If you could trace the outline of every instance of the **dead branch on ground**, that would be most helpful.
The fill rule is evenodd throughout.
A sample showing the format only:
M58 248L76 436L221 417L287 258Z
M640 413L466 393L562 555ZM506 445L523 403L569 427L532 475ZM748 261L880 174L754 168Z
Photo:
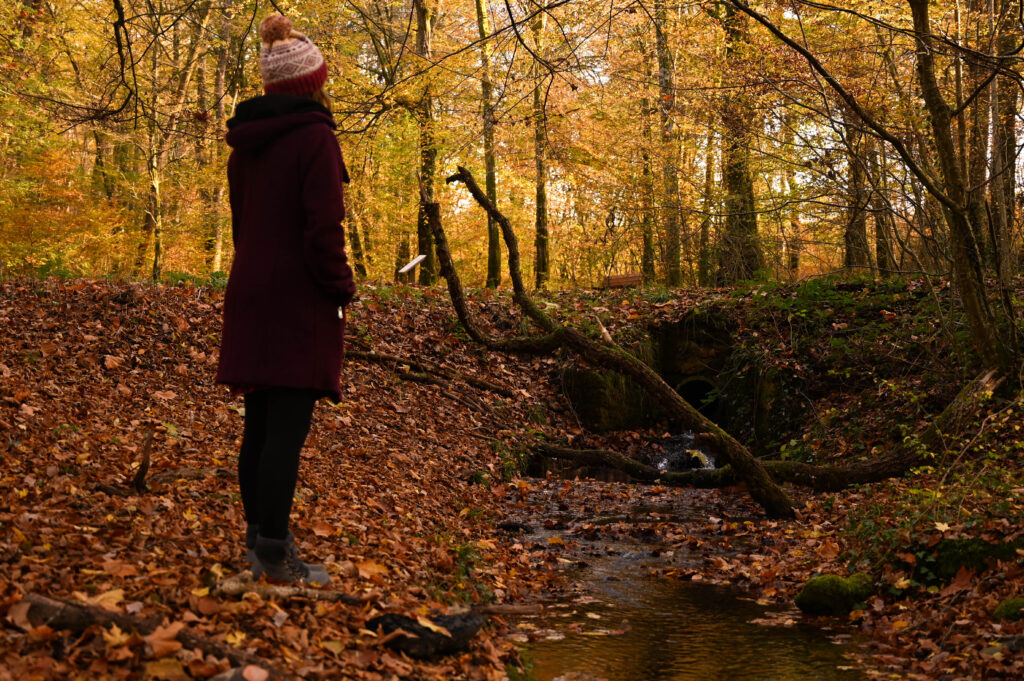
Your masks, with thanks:
M447 183L462 182L485 211L500 227L508 252L508 264L515 302L544 335L536 338L516 339L514 344L546 349L567 348L595 366L614 371L633 379L661 404L670 421L676 425L695 432L711 434L720 448L715 452L719 458L731 464L741 480L746 483L752 497L773 517L793 517L792 503L784 492L769 476L761 465L745 447L690 405L652 369L618 346L590 339L577 329L561 325L540 309L527 292L522 281L518 241L510 222L490 201L466 168L459 166L458 172L447 179ZM507 340L489 339L473 321L466 304L460 280L454 266L440 219L439 205L428 205L427 216L436 242L441 272L448 282L448 287L457 315L471 337L492 349L505 350L511 349Z

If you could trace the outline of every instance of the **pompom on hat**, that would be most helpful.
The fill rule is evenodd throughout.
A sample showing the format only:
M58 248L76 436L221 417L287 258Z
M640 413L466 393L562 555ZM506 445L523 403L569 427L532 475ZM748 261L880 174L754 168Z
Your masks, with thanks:
M265 93L270 94L284 94L307 96L319 90L326 82L327 74L326 62L318 49L305 35L294 30L289 19L279 14L272 14L263 19L259 28L262 44L259 63Z

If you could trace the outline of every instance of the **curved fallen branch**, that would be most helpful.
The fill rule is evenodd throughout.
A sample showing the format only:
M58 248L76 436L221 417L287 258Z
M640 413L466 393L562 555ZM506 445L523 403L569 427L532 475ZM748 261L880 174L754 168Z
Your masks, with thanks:
M731 464L755 500L773 517L793 517L792 503L784 492L768 475L758 461L745 447L690 405L650 367L616 345L592 340L576 329L561 325L540 309L528 294L522 281L517 238L510 222L492 203L466 168L458 165L458 172L446 179L448 183L462 182L485 211L500 227L507 247L509 271L513 287L514 300L524 313L545 335L541 337L546 345L568 348L590 363L630 377L645 389L659 403L669 420L679 427L699 433L710 433L717 443L716 454L719 459ZM473 322L466 306L461 284L454 266L440 220L439 209L436 203L428 213L429 223L435 238L442 275L446 278L456 312L471 337L494 349L503 349L502 344L489 339Z

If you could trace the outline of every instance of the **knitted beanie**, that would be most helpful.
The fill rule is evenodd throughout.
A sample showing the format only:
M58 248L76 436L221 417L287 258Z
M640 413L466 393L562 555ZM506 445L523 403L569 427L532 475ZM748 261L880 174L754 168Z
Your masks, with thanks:
M307 96L319 90L326 82L327 74L326 62L317 48L304 34L294 31L291 22L279 13L267 16L261 23L259 30L262 42L259 64L265 92L269 94L288 94L300 96Z

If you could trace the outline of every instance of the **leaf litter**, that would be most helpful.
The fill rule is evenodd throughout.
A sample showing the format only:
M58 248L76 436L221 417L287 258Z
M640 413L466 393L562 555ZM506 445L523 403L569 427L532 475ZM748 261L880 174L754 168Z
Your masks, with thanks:
M422 360L513 388L510 399L455 381L449 390L476 400L449 399L440 385L402 379L403 368L348 361L342 403L319 406L303 459L293 518L303 554L328 565L334 589L362 598L361 606L294 598L281 601L217 596L210 588L243 569L242 521L233 472L244 406L214 383L222 295L196 288L49 280L0 282L0 615L4 620L0 680L68 678L209 678L228 668L228 660L180 645L177 635L186 630L244 650L306 679L500 679L523 641L578 635L622 635L629 627L591 617L574 628L538 628L524 618L493 617L466 653L425 663L386 650L364 623L382 612L404 612L418 621L474 603L542 599L573 588L568 571L592 552L629 537L659 546L672 562L655 570L661 577L741 585L760 603L779 609L761 624L787 627L796 616L791 600L806 577L825 572L846 573L855 544L843 528L868 505L898 504L910 491L907 480L805 500L793 522L765 520L740 490L680 490L585 480L501 480L508 453L538 433L627 451L657 432L594 437L583 433L555 389L556 360L489 355L465 341L440 292L369 288L350 315L351 346ZM859 665L878 678L937 679L1022 678L1021 623L991 621L994 604L1024 591L1019 558L983 575L964 572L940 590L917 585L908 569L884 568L882 589L844 624L821 623L842 639L860 632ZM28 623L21 599L32 592L164 621L147 637L96 624L78 635ZM618 339L636 318L674 319L696 301L691 297L664 304L604 297L605 324ZM510 519L540 525L550 538L534 542L498 526ZM148 434L155 439L144 492L131 489ZM552 294L567 315L592 309L593 299ZM483 293L475 303L484 318L510 329L517 321L486 314L497 305ZM778 346L774 361L796 371L805 370L800 357ZM995 433L1015 436L1021 424L1020 411L997 422ZM983 528L990 540L1017 535L990 517ZM965 532L947 518L929 523L939 537ZM1018 512L1023 501L1019 481L1006 495ZM773 344L766 329L751 323L752 335ZM914 479L915 488L943 483L943 479ZM547 424L530 420L540 407ZM267 673L250 665L245 678Z

